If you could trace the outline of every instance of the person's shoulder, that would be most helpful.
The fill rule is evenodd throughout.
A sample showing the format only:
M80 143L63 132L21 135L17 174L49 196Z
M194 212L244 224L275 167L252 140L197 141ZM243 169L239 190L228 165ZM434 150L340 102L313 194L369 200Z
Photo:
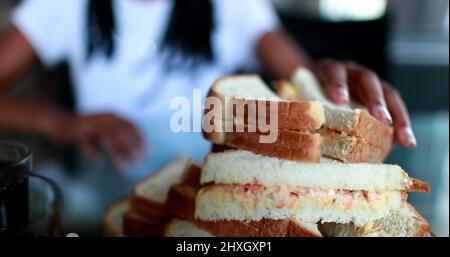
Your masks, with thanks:
M87 0L24 0L18 5L17 9L22 9L33 10L36 12L43 12L57 14L67 16L74 12L72 11L77 11L83 8L87 4Z
M50 7L57 8L64 6L67 7L71 7L85 3L85 1L83 0L24 0L20 2L20 5L39 5L44 9L45 6L49 9L53 9Z
M268 0L212 0L214 1L211 1L219 7L230 8L236 10L241 10L242 12L246 12L251 13L252 9L255 8L269 4L270 6L271 2Z

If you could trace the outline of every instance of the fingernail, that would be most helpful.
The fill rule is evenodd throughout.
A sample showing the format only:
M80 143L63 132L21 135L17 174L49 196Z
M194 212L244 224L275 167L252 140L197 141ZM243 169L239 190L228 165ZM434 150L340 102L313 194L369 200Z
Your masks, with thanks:
M398 134L399 132L399 140L401 144L409 147L413 147L417 146L417 143L416 138L411 128L412 127L402 127L404 128L400 128Z
M342 85L341 85L338 90L338 92L340 100L344 103L348 103L350 101L349 97L349 93L346 86Z
M391 125L392 123L392 118L389 112L386 107L379 105L373 109L372 114L378 119L382 122L387 125Z

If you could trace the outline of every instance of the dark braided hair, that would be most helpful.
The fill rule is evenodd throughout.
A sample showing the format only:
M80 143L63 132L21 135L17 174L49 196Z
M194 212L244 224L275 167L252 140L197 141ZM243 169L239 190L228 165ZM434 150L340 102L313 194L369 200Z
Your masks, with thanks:
M163 38L161 49L166 51L168 55L165 62L170 66L189 63L191 67L196 67L199 62L211 62L214 58L211 42L211 36L214 29L214 19L213 8L211 0L173 0L174 4L167 30ZM116 25L113 2L112 0L90 0L88 4L87 23L87 55L88 61L95 54L101 54L109 59L115 54L115 45L114 36ZM185 61L181 63L170 63L175 55L181 55Z

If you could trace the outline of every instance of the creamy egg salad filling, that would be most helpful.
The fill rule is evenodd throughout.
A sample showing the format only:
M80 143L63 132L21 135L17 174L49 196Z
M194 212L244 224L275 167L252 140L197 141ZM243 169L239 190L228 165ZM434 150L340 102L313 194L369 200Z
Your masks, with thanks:
M306 202L325 207L333 207L337 208L350 209L356 206L360 207L362 206L376 209L384 207L389 201L391 197L391 193L396 194L396 191L380 192L358 191L344 190L342 189L330 190L318 188L310 188L299 186L267 186L256 184L246 184L244 185L216 185L215 188L220 187L222 201L229 197L232 201L237 200L244 204L250 205L255 204L262 204L269 208L286 209L296 209L298 204Z

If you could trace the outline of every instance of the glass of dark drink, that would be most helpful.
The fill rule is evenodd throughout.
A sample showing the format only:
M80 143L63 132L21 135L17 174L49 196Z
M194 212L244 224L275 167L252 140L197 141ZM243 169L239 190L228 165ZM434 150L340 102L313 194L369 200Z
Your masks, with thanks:
M32 154L30 149L25 145L19 142L0 140L0 236L60 236L61 195L60 190L56 184L48 178L32 173Z

